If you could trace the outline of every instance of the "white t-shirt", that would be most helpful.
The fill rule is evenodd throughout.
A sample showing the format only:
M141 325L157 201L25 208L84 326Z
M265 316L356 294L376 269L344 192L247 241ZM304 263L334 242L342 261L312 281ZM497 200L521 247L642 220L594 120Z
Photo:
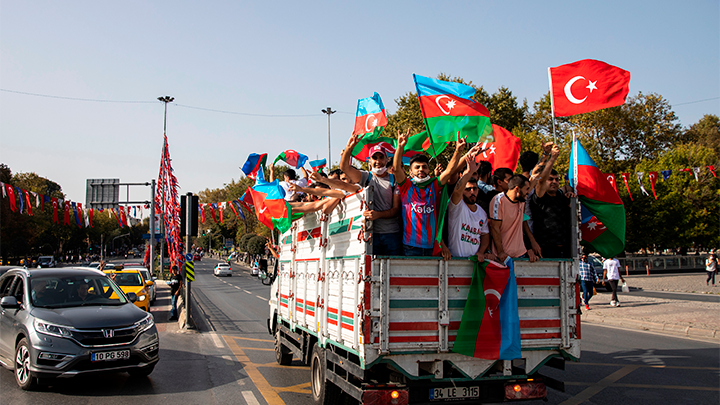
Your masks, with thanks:
M290 183L295 184L301 187L307 187L308 182L307 178L303 177L298 180L290 180L289 182L281 181L280 180L279 185L284 189L285 193L285 200L291 201L295 194L295 193L289 191Z
M448 218L449 222L448 233L448 247L452 255L456 257L469 257L476 254L480 245L481 235L489 233L488 219L486 213L479 205L475 204L475 211L473 212L462 199L456 206L450 199L448 209Z
M606 259L603 264L603 269L607 271L607 276L608 280L619 280L620 276L619 272L620 266L620 262L616 259Z

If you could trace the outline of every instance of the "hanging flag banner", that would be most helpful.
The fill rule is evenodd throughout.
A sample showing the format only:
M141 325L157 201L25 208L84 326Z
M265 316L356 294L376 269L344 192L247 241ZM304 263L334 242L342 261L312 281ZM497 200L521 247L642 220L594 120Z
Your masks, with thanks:
M642 179L644 175L644 172L637 172L636 174L639 185L641 190L644 195L649 196L649 193L646 191L642 182Z
M663 181L667 181L671 175L672 174L672 170L662 170L661 173L663 177Z
M633 198L631 194L629 189L629 185L628 181L630 173L622 173L622 177L626 186L626 188L631 199L632 202L633 200Z
M619 194L618 191L616 181L615 174L611 173L603 173L606 177L607 179L613 187L615 191L615 192Z
M648 174L650 181L652 192L655 199L657 200L657 198L655 188L656 183L658 175L658 172L649 172Z
M698 167L693 167L692 170L696 180L696 182L699 182L699 177L700 169L702 168Z
M713 177L716 177L717 178L715 171L715 169L714 165L709 165L711 166L707 166L707 167L710 171L712 173Z

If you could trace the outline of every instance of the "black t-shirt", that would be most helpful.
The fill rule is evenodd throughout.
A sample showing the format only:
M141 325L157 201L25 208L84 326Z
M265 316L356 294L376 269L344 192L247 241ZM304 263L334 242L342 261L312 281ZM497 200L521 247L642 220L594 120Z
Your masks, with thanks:
M559 246L557 245L569 246L570 224L570 216L569 199L563 195L562 191L558 190L555 196L552 196L546 192L540 199L535 192L532 194L529 205L533 221L533 235L540 246Z
M182 276L180 274L176 274L171 277L169 284L171 285L171 295L175 295L182 284L183 282Z

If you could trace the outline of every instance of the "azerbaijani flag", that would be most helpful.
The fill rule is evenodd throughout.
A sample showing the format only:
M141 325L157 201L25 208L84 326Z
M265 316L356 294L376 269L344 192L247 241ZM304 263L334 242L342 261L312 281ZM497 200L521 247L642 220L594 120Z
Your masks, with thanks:
M377 133L378 136L387 124L388 123L384 106L381 97L376 91L373 97L360 99L358 101L354 130L352 135L361 135L373 133Z
M363 162L367 162L369 158L369 152L374 146L379 145L383 147L389 154L394 154L396 147L398 141L394 138L380 136L378 133L370 133L362 137L352 151L352 155L354 158Z
M289 204L284 200L285 192L277 179L272 182L266 182L260 168L260 175L257 177L255 185L247 189L252 197L255 213L259 221L271 229L276 228L282 233L286 232L290 227L292 219L291 208Z
M245 174L249 178L255 180L260 167L266 164L267 157L267 153L259 154L251 153L245 163L241 169Z
M521 357L521 346L517 288L512 259L506 261L507 267L493 261L486 260L482 263L478 263L475 255L470 258L475 262L473 277L457 335L452 351L461 354L477 358L492 360L513 360Z
M313 171L317 172L321 170L327 166L327 162L325 158L322 159L316 160L314 160L309 162L310 166L312 167Z
M304 165L308 161L308 157L293 150L286 150L276 157L273 163L273 165L280 160L284 161L289 165L298 169Z
M617 192L607 180L606 176L598 168L578 140L574 140L570 158L570 167L569 178L571 186L575 189L582 205L581 214L581 231L582 237L581 244L591 246L601 255L605 257L613 257L622 252L625 246L625 240L626 218L624 205Z
M475 94L475 89L465 84L450 82L420 76L413 74L419 102L426 126L430 143L437 150L438 144L456 141L458 131L461 138L466 138L468 143L476 143L492 133L489 110L470 98Z

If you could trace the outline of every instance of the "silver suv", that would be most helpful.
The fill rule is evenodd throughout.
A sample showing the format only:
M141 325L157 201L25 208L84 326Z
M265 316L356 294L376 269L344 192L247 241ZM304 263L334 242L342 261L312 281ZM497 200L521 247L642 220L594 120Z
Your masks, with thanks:
M16 382L23 390L33 389L40 379L58 377L71 377L79 374L103 371L126 371L132 375L145 376L152 372L159 358L159 339L152 315L136 307L133 302L136 298L134 293L126 294L102 272L96 270L72 268L42 269L25 269L17 268L7 272L0 277L0 364L14 371Z

